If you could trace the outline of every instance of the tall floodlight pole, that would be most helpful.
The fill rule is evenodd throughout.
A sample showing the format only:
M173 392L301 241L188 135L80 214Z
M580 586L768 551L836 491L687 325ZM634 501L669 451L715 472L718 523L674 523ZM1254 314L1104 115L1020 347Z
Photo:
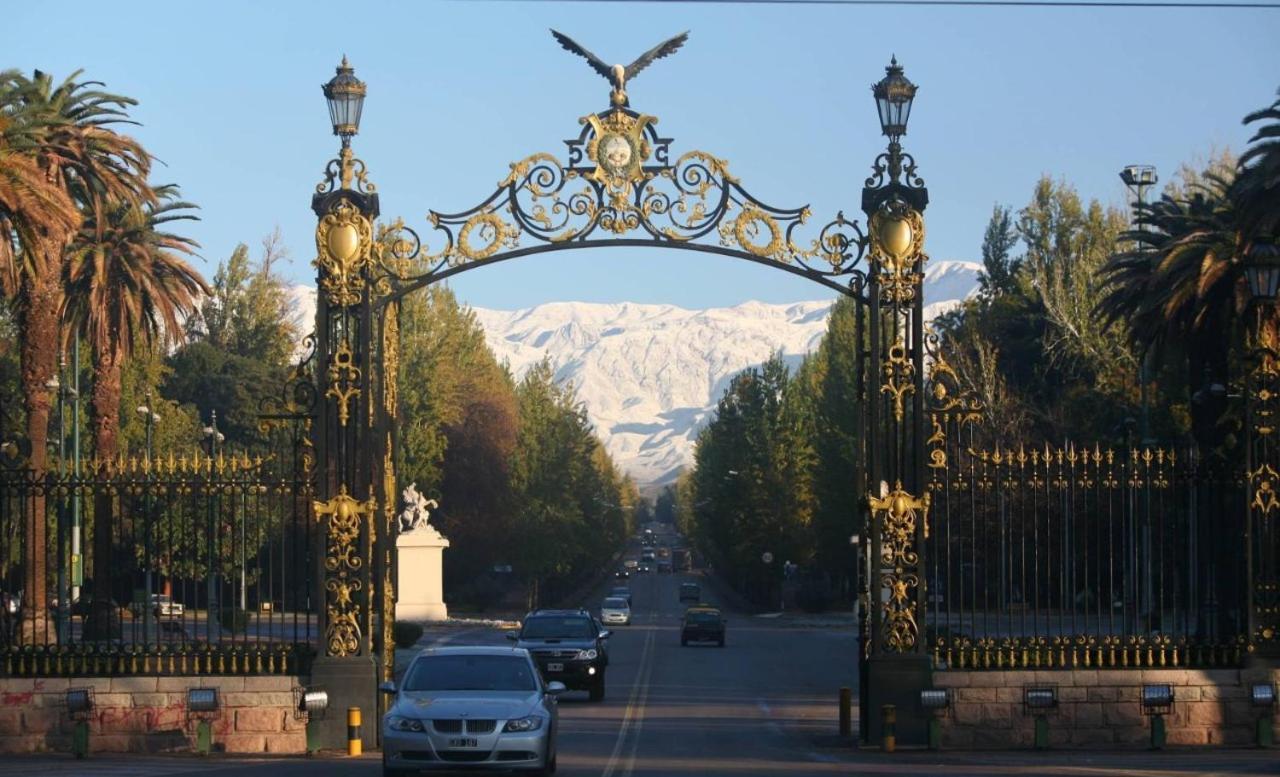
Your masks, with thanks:
M1245 272L1251 298L1253 318L1251 323L1246 386L1246 445L1247 505L1245 515L1245 603L1246 632L1250 656L1274 660L1280 657L1280 447L1274 434L1280 411L1280 319L1277 315L1277 299L1280 295L1280 244L1256 238L1246 250Z
M1144 217L1147 191L1159 181L1155 167L1150 165L1128 165L1118 174L1134 199L1133 209L1138 233L1146 233L1146 221ZM1150 379L1148 372L1148 360L1145 354L1139 365L1139 377L1141 412L1141 445L1145 447L1153 444L1150 427L1148 385Z
M923 250L923 214L929 195L917 173L915 160L901 146L917 89L894 58L880 81L871 86L883 134L888 138L888 149L877 157L862 193L862 207L868 218L868 325L870 345L865 399L868 409L866 524L867 625L863 632L862 735L877 742L884 731L883 707L896 707L898 742L925 743L928 723L919 713L919 692L932 684L924 633L925 573L924 544L930 498L925 492L923 272L927 258Z

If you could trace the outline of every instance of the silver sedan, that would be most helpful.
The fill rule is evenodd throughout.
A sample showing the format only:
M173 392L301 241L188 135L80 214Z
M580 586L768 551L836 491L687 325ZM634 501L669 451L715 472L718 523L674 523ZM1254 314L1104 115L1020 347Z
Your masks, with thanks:
M556 771L557 695L566 689L560 682L544 683L526 649L506 647L458 647L424 649L409 665L399 689L387 682L382 688L397 695L382 722L384 777L400 776L427 769L475 769L528 771L545 776Z

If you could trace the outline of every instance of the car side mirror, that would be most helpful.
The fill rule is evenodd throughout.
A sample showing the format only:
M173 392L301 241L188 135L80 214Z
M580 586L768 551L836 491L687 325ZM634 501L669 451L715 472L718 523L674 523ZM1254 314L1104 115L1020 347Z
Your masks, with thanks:
M385 681L379 685L379 691L390 694L397 694L397 688L394 682L390 681Z
M519 640L519 636L518 632L507 632L505 636L507 640L515 642Z
M602 639L607 639L611 636L612 632L609 630L603 630L599 632L598 638L604 640Z
M557 681L552 681L546 685L545 691L548 695L555 696L564 693L567 689L564 683Z

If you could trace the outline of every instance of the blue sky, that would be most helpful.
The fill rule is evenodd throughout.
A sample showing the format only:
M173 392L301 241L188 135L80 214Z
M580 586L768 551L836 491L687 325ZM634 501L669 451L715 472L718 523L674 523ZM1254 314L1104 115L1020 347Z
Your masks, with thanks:
M1280 10L978 8L579 3L401 2L21 3L6 9L2 67L39 68L61 77L76 69L139 101L133 132L161 161L155 180L178 183L203 212L189 232L203 245L197 264L208 277L239 241L254 246L278 224L293 255L284 272L296 283L311 280L314 249L310 193L336 148L320 89L345 51L370 90L357 147L380 191L383 212L430 233L426 213L464 211L488 196L512 162L539 150L563 155L563 139L577 136L579 117L607 107L607 84L581 60L559 49L546 29L560 29L610 62L627 62L659 41L688 28L691 39L677 55L654 64L628 86L633 108L660 117L659 130L674 139L673 153L699 148L724 158L749 192L779 208L810 204L817 223L858 209L860 185L882 143L869 89L893 53L920 87L904 147L915 155L930 192L927 249L934 259L974 259L993 204L1023 205L1041 173L1067 179L1085 196L1121 206L1126 195L1116 173L1127 163L1151 163L1166 180L1179 164L1224 148L1241 150L1251 133L1239 123L1245 114L1272 103L1280 82ZM522 259L462 274L451 285L471 305L508 309L561 300L662 303L699 307L826 298L831 293L804 280L744 262L683 252L612 249Z

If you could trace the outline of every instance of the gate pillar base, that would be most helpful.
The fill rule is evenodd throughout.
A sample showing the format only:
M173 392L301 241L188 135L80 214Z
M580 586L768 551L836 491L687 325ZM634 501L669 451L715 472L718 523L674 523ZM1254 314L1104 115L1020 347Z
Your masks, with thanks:
M381 714L377 704L379 671L374 657L318 657L313 660L310 687L324 689L328 695L328 706L324 720L313 722L317 729L317 743L320 748L346 750L348 745L347 710L352 707L359 707L362 714L361 735L365 751L377 749Z
M896 739L899 746L925 746L929 744L928 715L920 703L920 691L933 687L931 658L921 655L871 656L869 662L865 688L861 689L867 701L865 708L870 719L865 723L869 736L867 744L873 747L880 746L883 730L881 711L884 705L894 705L896 709Z

